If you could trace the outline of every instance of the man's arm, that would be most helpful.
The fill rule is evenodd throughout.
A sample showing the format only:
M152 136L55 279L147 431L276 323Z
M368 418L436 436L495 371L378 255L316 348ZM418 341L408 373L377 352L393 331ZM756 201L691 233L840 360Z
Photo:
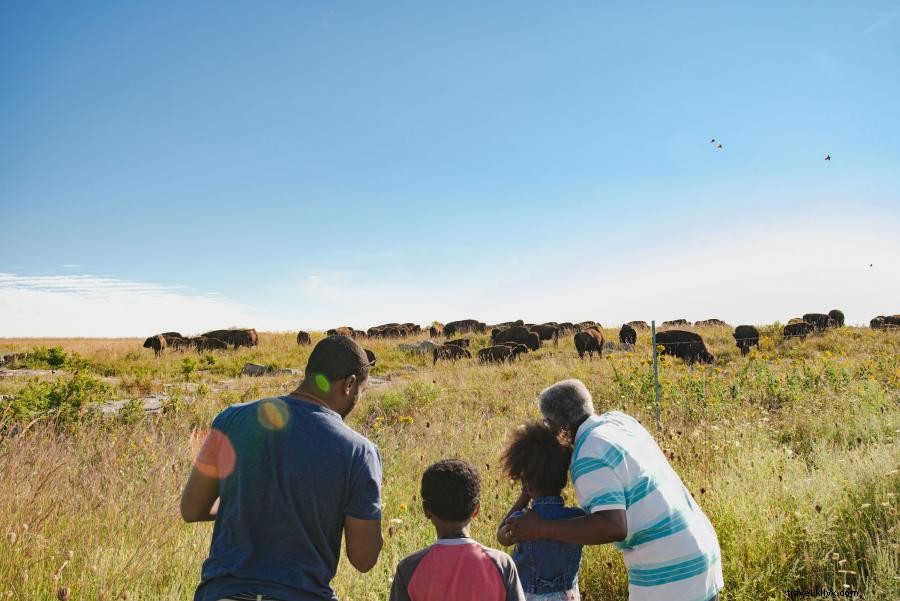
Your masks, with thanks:
M218 507L218 490L219 482L217 478L205 475L194 466L182 493L180 507L181 514L185 522L214 521Z
M530 497L527 492L523 488L518 499L504 517L498 528L496 536L498 542L504 546L509 546L513 545L515 541L510 538L510 533L507 527L506 522L510 515L518 511L522 511L527 507Z
M356 518L346 515L344 521L344 528L346 544L346 555L353 567L364 573L372 569L376 563L383 545L383 539L381 531L381 519L365 520Z
M513 542L540 539L549 539L573 544L588 545L597 545L625 540L628 531L625 509L612 509L593 513L583 517L561 520L543 520L531 509L522 516L508 518L505 523L509 528L510 535Z

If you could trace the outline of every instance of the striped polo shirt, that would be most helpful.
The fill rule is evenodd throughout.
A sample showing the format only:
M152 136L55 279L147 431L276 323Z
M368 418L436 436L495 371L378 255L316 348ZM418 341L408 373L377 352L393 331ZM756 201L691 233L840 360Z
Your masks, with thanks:
M570 472L579 503L589 513L624 508L627 519L627 538L614 544L622 551L628 573L630 601L708 601L724 586L718 540L712 525L668 462L654 439L638 421L620 411L590 416L577 430Z

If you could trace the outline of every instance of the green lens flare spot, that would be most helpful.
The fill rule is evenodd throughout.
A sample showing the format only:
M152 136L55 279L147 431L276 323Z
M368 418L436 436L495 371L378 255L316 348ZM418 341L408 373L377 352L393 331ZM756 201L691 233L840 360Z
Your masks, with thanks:
M315 375L315 384L319 391L327 394L330 390L330 383L327 377L320 373Z

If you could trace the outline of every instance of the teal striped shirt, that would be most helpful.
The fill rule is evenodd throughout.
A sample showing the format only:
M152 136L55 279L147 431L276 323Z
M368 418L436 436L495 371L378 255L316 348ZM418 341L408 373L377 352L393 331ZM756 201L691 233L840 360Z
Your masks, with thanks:
M589 513L617 509L625 510L628 528L626 539L615 544L622 552L628 572L630 601L708 601L724 586L719 546L715 530L647 430L633 418L620 411L591 416L581 425L576 433L570 473L580 505Z

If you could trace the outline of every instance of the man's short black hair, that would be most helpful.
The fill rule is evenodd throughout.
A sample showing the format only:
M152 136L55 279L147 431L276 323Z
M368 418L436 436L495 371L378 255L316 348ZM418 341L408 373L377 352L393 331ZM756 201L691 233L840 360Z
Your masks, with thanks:
M480 500L480 477L473 467L464 461L456 459L445 459L433 464L427 468L422 477L421 492L424 508L440 519L451 522L460 522L468 520L478 507Z
M523 482L529 486L548 494L558 493L566 486L568 469L572 453L572 449L567 440L543 422L531 422L513 431L501 456L501 463L506 474L512 479Z
M309 357L305 370L305 377L310 378L318 378L322 375L329 383L355 375L360 380L366 380L368 376L368 367L372 362L359 344L349 337L335 335L319 340Z

